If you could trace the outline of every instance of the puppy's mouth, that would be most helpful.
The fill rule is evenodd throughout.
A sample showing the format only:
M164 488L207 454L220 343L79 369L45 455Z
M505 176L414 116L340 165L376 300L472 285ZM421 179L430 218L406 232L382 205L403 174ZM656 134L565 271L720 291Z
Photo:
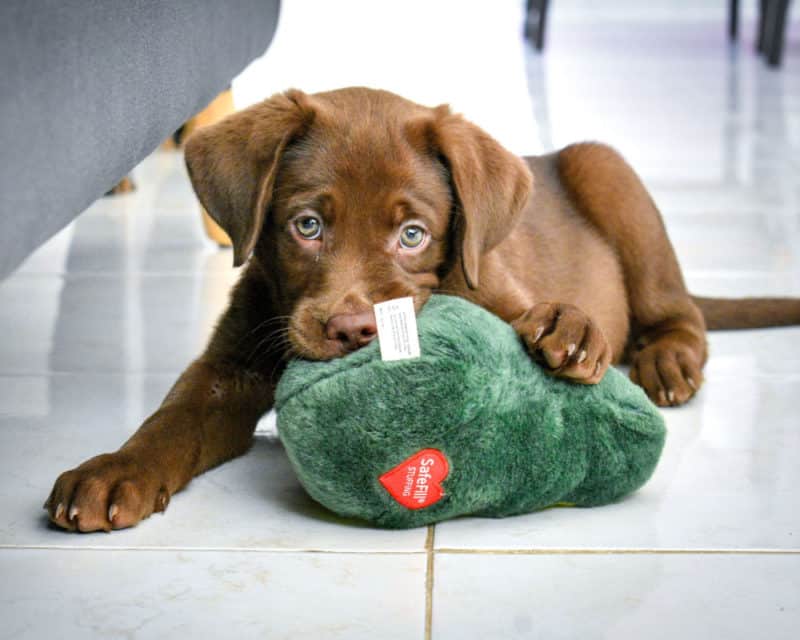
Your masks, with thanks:
M290 355L310 360L327 360L345 356L377 340L377 325L373 308L365 308L352 312L338 313L318 308L311 303L299 305L289 320L287 335L290 347ZM430 290L407 295L413 299L417 314L430 297Z

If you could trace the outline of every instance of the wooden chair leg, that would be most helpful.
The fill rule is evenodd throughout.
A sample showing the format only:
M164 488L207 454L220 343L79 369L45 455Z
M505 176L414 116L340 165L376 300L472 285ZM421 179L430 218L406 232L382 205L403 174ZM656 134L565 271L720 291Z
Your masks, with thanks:
M133 192L136 189L135 184L130 176L124 176L117 184L103 195L107 196L119 195Z
M184 126L181 136L183 140L194 131L202 127L216 123L235 111L231 89L228 89L220 94L202 111L188 121ZM201 206L201 211L204 228L208 237L219 245L225 247L231 246L232 242L225 232L208 214Z
M200 208L203 225L207 236L221 247L228 247L232 246L232 242L226 232L216 223L202 206Z
M186 138L195 130L204 126L217 123L225 117L235 112L232 93L231 89L227 89L214 98L208 106L185 123L181 135L182 139Z

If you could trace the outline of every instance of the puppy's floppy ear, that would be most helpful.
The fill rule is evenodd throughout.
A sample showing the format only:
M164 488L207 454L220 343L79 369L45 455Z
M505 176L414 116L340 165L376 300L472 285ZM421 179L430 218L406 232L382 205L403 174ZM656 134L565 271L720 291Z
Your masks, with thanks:
M314 120L315 112L308 96L296 89L282 93L228 117L218 123L200 129L190 137L185 146L185 159L191 181L198 198L210 215L228 234L233 242L234 266L242 265L253 251L262 228L270 202L279 160L287 144L304 133Z
M458 206L456 224L456 237L461 246L461 258L465 279L470 288L475 289L479 283L479 265L481 256L499 244L510 232L523 209L532 189L533 178L524 161L511 153L478 127L450 111L444 104L434 110L433 119L428 121L425 131L428 142L444 159L450 170ZM418 128L411 136L420 136Z

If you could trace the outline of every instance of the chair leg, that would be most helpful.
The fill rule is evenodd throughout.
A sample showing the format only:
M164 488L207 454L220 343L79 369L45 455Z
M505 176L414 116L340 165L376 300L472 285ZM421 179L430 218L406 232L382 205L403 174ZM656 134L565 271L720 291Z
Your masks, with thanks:
M738 37L739 15L739 0L730 0L729 5L729 20L728 25L729 37L731 41L735 41Z
M130 193L136 190L135 184L130 176L124 176L117 184L104 194L106 196L110 196Z
M526 7L526 14L525 35L527 39L531 40L538 51L544 50L546 23L549 4L549 0L527 0Z
M540 15L536 39L536 47L539 51L543 50L545 41L545 34L548 10L549 6L549 0L541 0Z
M756 49L758 53L763 53L765 49L765 33L767 21L766 18L768 11L768 0L759 0L759 7L757 24L756 45Z
M770 3L771 10L768 15L768 40L766 44L765 51L768 65L774 67L780 66L782 59L786 28L786 19L788 11L789 0L772 0Z

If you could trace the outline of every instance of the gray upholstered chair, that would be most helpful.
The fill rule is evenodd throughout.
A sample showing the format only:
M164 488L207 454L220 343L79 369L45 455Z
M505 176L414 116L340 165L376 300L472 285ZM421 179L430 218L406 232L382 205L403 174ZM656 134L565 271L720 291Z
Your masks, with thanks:
M25 257L107 191L186 120L206 106L252 60L266 51L276 27L280 0L240 0L220 3L212 0L3 0L0 4L0 279L10 273Z

